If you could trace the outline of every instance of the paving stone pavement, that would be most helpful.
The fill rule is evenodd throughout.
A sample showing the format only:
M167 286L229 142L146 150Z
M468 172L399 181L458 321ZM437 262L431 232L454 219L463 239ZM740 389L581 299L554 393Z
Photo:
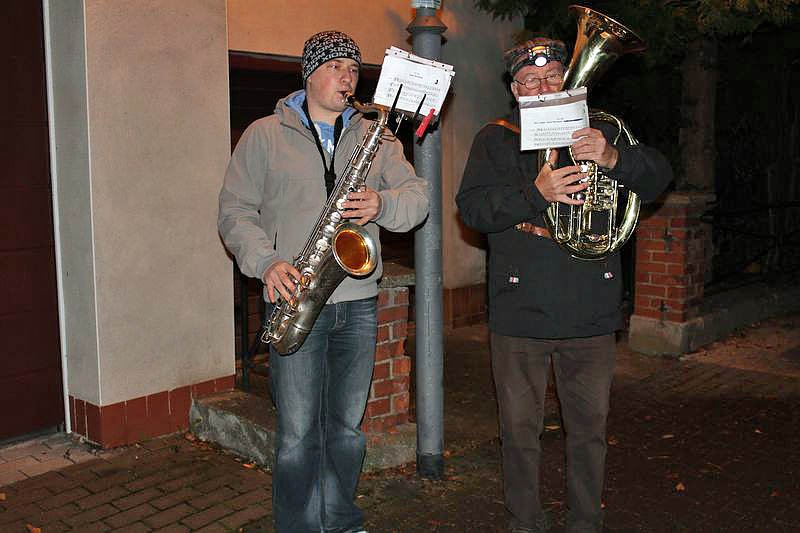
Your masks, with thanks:
M800 531L800 314L765 321L676 361L633 354L621 340L609 422L605 502L607 531ZM150 441L42 473L0 487L0 531L218 531L271 531L269 474L211 446L177 435ZM484 326L459 329L447 337L445 376L446 478L439 481L419 479L412 464L362 477L357 496L371 532L474 531L505 531L496 419ZM564 444L555 391L548 393L542 476L542 499L558 532L564 530ZM18 449L0 448L0 467L27 457Z
M129 447L109 459L97 459L56 470L0 488L0 531L74 531L200 531L207 532L234 531L270 514L270 478L268 474L221 451L204 444L176 435Z
M95 459L99 457L111 457L118 452L114 450L105 451L92 449L75 436L60 433L45 435L0 447L0 487L21 480L30 478L55 469Z

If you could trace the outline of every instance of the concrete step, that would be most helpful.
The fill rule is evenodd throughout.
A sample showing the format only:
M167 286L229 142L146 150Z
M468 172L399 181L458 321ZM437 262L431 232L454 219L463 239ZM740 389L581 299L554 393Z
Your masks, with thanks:
M269 400L243 391L235 390L193 399L190 411L190 431L201 440L214 443L271 471L274 462L274 451L276 420L275 408ZM414 461L416 457L416 424L403 424L390 433L366 434L367 448L363 471L376 471Z

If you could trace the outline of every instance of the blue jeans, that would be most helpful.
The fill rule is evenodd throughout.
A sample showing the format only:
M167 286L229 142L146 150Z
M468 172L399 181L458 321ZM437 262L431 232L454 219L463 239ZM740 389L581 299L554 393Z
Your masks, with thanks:
M377 298L361 300L325 305L308 337L298 351L284 357L271 350L270 359L272 392L278 415L273 483L273 515L277 533L324 532L338 532L362 525L363 514L353 502L365 452L365 437L359 428L367 402L373 369L377 326Z

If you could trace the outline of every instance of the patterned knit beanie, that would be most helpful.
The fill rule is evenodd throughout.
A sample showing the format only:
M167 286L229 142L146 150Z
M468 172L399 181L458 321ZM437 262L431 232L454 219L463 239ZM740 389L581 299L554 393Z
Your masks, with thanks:
M527 65L532 65L540 67L545 65L551 61L557 61L566 67L567 57L567 50L565 44L561 41L551 39L542 37L537 37L508 50L504 54L504 59L508 70L513 78L521 68Z
M349 58L361 65L361 53L356 43L347 34L337 31L323 31L312 36L305 42L301 62L303 83L320 66L327 61L338 58Z

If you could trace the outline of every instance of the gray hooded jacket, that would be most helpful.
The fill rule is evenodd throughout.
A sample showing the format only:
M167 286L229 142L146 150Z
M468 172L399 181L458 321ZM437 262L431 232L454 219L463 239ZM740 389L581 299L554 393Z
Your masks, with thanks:
M288 102L299 93L295 93L278 102L274 114L256 121L248 127L237 144L228 167L219 199L218 229L225 245L235 256L241 271L246 275L262 279L265 271L276 262L282 260L292 263L303 247L327 199L322 162L311 133ZM375 221L367 223L366 228L379 244L379 225L393 232L408 231L423 221L428 211L428 186L424 180L416 176L413 168L404 157L401 143L396 140L382 142L366 180L367 186L379 192L382 202L381 211ZM337 176L341 175L354 149L368 131L370 122L357 113L349 120L336 147L335 168ZM377 282L383 272L381 261L370 276L362 279L346 277L329 299L329 303L367 298L377 294Z

